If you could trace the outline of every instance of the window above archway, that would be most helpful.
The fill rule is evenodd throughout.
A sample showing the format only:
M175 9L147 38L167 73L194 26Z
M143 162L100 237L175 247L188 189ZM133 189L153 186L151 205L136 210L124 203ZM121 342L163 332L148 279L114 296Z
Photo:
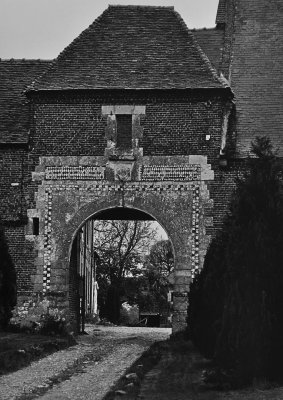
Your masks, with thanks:
M116 159L134 156L142 153L142 149L139 146L139 140L142 136L143 130L140 123L141 115L144 115L146 107L139 105L104 105L102 108L102 114L107 116L106 136L107 142L106 155L110 158L114 157Z
M116 124L117 134L116 147L119 149L124 150L131 149L132 147L132 115L128 114L119 114L117 115L116 116Z

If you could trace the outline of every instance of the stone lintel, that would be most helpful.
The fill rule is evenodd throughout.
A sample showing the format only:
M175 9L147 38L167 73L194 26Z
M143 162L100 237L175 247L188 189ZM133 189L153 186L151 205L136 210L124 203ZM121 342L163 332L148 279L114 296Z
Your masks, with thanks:
M37 209L28 209L27 212L27 217L30 218L39 217L40 211Z
M114 114L112 115L121 114L127 114L131 115L136 114L145 114L145 111L146 107L144 106L122 105L103 105L101 111L102 109L102 115L109 115Z

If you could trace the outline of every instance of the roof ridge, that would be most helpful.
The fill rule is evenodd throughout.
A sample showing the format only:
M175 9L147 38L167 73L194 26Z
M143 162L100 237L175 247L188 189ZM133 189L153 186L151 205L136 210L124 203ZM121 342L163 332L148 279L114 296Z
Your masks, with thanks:
M185 22L179 13L175 10L174 9L174 14L175 12L176 16L181 24L181 25L185 30L192 38L193 44L197 50L198 53L211 74L213 75L214 79L218 81L219 83L225 87L229 87L229 82L225 79L223 79L224 77L219 76L216 70L212 65L206 54L204 52L193 34L186 24Z
M201 28L193 28L189 30L192 32L207 31L217 30L217 29L216 27L212 27L208 28L205 27Z
M174 10L174 6L163 6L145 5L128 5L114 4L110 4L109 3L108 8L117 7L134 8L147 8L164 9L170 9Z
M54 61L54 59L38 59L34 58L29 59L23 58L10 58L6 59L4 58L0 58L0 62L31 62L29 61L38 62L45 62L49 63Z

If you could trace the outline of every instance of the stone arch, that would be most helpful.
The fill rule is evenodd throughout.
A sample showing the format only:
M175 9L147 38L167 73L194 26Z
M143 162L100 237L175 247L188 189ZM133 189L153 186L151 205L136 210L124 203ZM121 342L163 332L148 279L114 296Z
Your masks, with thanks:
M69 259L71 254L72 243L80 228L85 224L87 220L94 217L98 214L105 212L106 214L110 210L116 209L118 213L122 207L117 206L112 204L112 202L108 202L111 204L107 204L107 202L103 201L103 206L101 207L97 203L95 204L91 203L84 206L83 212L75 215L72 221L72 226L77 223L77 229L73 232L71 241L69 245L68 254ZM151 210L134 207L127 206L123 209L130 209L139 211L144 214L147 215L160 224L166 233L168 238L171 242L173 250L175 257L175 250L174 243L169 232L170 226L169 228L168 224L161 214L156 217L156 210ZM66 238L66 246L68 242L69 244L69 239ZM64 251L67 251L67 247Z
M66 284L68 281L68 268L70 257L72 243L79 228L92 216L104 210L121 206L120 205L119 200L115 195L112 197L106 196L101 198L97 201L93 201L85 204L77 210L69 221L60 226L60 234L56 235L59 240L55 257L56 261L56 269L64 269L66 272ZM162 208L160 205L158 196L156 196L156 202L152 201L149 202L142 199L134 198L125 199L125 207L139 210L152 217L163 227L171 241L174 252L174 257L178 262L178 257L182 259L182 249L180 249L180 237L173 220L168 219L165 211L166 205ZM175 262L175 270L182 269L182 263ZM52 283L52 274L51 276L51 285Z
M212 226L212 211L213 203L210 198L207 181L213 180L214 174L205 156L189 156L187 157L159 157L151 158L145 157L134 165L132 161L119 161L118 166L112 161L105 164L105 158L93 157L91 159L66 157L58 160L51 158L42 159L40 165L34 175L34 179L42 181L37 194L36 209L29 212L36 212L40 219L40 234L36 241L37 257L35 261L37 268L34 278L34 291L62 299L61 307L67 310L69 306L67 297L69 277L69 265L71 245L78 229L93 215L104 209L122 207L140 210L150 215L165 228L174 248L174 305L176 312L175 331L185 329L187 314L187 296L191 281L196 271L202 268L204 258L210 239L210 232L206 230ZM120 165L131 169L130 176L117 173Z
M77 236L81 228L86 225L89 220L93 219L97 216L104 214L105 217L111 213L110 219L115 219L115 216L122 219L121 212L125 210L138 212L138 217L136 213L136 220L142 215L146 220L146 216L155 221L164 229L172 245L174 261L175 259L175 252L174 245L168 232L167 229L169 229L165 221L164 226L151 212L155 210L146 210L134 207L123 207L113 206L113 202L109 201L101 201L101 203L92 203L87 204L74 215L67 225L71 226L65 238L64 248L62 252L63 259L66 259L68 251L68 267L66 267L66 292L69 303L70 318L76 331L84 331L84 317L86 309L84 305L83 311L79 311L78 307L79 301L78 294L74 293L74 288L78 287L78 280L73 277L77 275L78 267L79 254L77 250L77 246L80 241ZM93 297L83 297L83 303L89 305L91 310L92 299L89 304L87 299ZM92 275L91 268L90 266L87 273L91 277ZM93 284L90 283L86 285L93 288ZM85 280L91 283L91 278ZM172 278L169 282L173 285ZM84 272L82 276L88 276ZM74 226L77 226L75 230L73 230ZM88 290L87 293L91 293Z
M187 296L190 280L190 257L191 251L188 236L188 227L191 223L190 217L192 210L186 196L178 198L172 190L173 198L168 191L164 193L163 201L160 201L160 192L150 192L145 195L137 194L133 195L133 191L129 190L125 194L123 202L124 207L137 209L153 217L165 230L171 241L174 251L174 274L173 283L175 296L173 298L175 311L173 315L173 330L177 331L184 328L186 321ZM116 190L112 193L107 193L107 196L100 196L94 201L89 201L76 209L72 216L68 215L67 222L66 217L67 213L62 217L63 206L58 214L58 218L54 217L57 221L61 218L61 223L57 222L57 226L54 225L53 234L56 244L51 267L50 290L52 292L60 290L65 294L64 298L67 303L69 302L69 280L70 276L69 263L72 243L79 228L93 215L103 210L121 206L121 196ZM180 226L183 222L183 228ZM70 308L69 304L66 308Z

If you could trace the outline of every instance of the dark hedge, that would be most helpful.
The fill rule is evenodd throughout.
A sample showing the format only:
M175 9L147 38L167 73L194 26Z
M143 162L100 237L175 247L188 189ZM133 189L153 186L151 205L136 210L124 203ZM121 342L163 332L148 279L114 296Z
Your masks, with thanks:
M9 321L12 315L12 310L16 303L16 275L15 270L9 251L7 243L5 237L5 233L0 221L0 330L6 329Z
M252 152L256 157L250 159L248 172L237 183L237 188L232 199L229 212L225 219L223 230L212 242L208 251L203 269L192 284L189 299L189 329L191 338L202 353L209 358L213 358L217 366L233 375L234 382L241 384L249 384L254 378L283 379L281 364L283 357L283 213L283 194L280 167L269 140L265 138L258 138L252 145Z

